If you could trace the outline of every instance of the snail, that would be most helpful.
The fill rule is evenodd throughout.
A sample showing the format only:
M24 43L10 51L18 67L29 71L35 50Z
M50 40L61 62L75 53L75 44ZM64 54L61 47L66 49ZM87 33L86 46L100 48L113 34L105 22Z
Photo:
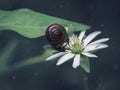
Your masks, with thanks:
M48 27L46 30L46 37L49 42L53 48L59 51L64 51L65 50L65 46L64 43L68 41L68 36L65 29L62 25L58 24L54 23L56 24L52 24L49 26Z

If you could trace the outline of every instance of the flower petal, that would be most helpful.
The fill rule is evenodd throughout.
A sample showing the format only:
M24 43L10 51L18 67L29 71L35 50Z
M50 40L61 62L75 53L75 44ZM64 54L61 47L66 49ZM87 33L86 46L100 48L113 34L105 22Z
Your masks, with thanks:
M80 64L80 54L77 54L74 59L72 66L73 68L77 68Z
M93 57L97 58L98 57L94 54L92 54L88 52L83 52L82 54L88 57Z
M80 41L81 42L84 36L86 31L82 31L79 35L79 37L78 37Z
M69 37L69 41L72 46L74 44L73 37Z
M48 61L59 57L67 53L65 52L60 52L58 53L57 53L47 58L46 61Z
M102 38L104 39L100 39L93 42L87 45L89 45L96 44L105 42L109 40L109 38Z
M67 54L61 57L58 61L56 65L60 65L67 61L68 60L74 57L74 54L70 53Z
M94 32L88 35L83 41L83 45L85 46L91 41L98 35L102 32L101 31L98 31Z
M91 45L87 45L85 49L83 50L86 51L91 51L100 49L107 48L109 46L105 44L93 44Z

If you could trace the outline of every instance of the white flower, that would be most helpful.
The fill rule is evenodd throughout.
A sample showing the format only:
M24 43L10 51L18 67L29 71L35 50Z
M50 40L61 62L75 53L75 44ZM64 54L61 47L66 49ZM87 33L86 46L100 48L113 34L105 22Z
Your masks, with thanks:
M85 36L85 31L82 31L78 37L77 36L73 34L73 36L71 37L69 37L69 43L66 43L68 44L64 47L66 48L65 52L60 52L55 54L51 56L46 59L48 62L48 60L52 60L56 58L60 57L60 58L57 63L56 65L60 65L67 61L68 60L72 58L74 58L72 66L73 68L77 68L80 64L81 55L87 56L88 57L92 57L96 58L97 57L96 55L91 53L91 51L94 51L100 49L106 48L109 46L103 43L109 40L109 38L104 38L97 40L93 42L91 42L95 37L101 33L101 31L97 31L92 33L87 36Z

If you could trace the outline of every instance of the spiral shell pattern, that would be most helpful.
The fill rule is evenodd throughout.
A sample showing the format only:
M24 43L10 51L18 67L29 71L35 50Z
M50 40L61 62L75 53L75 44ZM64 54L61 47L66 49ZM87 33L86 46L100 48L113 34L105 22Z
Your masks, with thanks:
M46 31L46 35L47 39L53 48L54 48L59 51L64 51L65 50L65 46L63 44L68 41L68 36L64 27L59 24L52 24L49 26L48 27Z

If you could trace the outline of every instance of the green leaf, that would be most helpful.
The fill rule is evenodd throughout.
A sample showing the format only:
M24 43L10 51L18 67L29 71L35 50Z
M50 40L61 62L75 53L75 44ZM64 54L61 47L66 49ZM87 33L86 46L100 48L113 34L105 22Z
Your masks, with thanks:
M90 72L90 65L88 57L82 57L80 63L81 61L80 65L86 72Z
M54 53L57 51L55 50L51 47L52 46L47 45L42 48L44 48L43 52L44 53L40 55L29 59L27 60L25 60L21 62L17 63L12 66L12 70L15 70L21 68L25 66L31 65L37 63L39 63L45 61L45 59L46 59Z
M0 75L4 73L5 72L9 71L10 67L8 64L9 61L11 56L12 56L13 53L18 43L18 41L14 40L10 42L6 47L3 52L0 53Z
M46 15L41 13L35 12L31 10L27 9L17 9L19 10L10 11L6 11L0 10L0 31L5 30L11 30L16 32L26 37L31 38L35 38L45 35L45 31L47 27L51 24L56 23L63 25L66 29L67 32L70 33L74 32L75 31L86 30L90 28L88 25L81 24L74 22L66 20L51 16Z

